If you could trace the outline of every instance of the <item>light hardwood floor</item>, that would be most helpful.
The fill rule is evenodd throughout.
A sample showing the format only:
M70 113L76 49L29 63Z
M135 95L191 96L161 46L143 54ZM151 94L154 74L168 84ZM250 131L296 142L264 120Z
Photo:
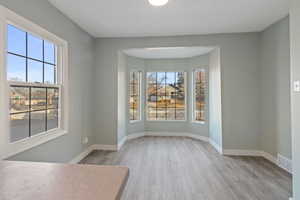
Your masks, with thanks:
M292 193L292 178L289 174L263 158L257 157L236 157L221 156L207 143L189 138L179 137L144 137L128 141L119 152L99 151L94 151L80 162L84 164L115 165L129 166L130 170L130 176L121 200L288 200Z

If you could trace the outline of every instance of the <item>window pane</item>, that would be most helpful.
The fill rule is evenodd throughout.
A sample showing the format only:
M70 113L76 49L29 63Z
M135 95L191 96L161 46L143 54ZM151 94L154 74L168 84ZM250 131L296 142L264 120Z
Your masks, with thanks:
M43 61L43 40L30 34L28 34L28 57L40 60L41 61Z
M157 73L155 72L151 72L147 73L147 80L149 84L156 84L156 79Z
M129 98L130 110L129 112L130 116L130 120L140 120L140 78L141 72L130 72L129 89Z
M55 84L56 76L55 70L55 66L54 65L44 64L44 83L49 84Z
M167 106L165 96L157 96L157 99L156 106L160 108L165 108Z
M14 53L16 54L25 56L26 54L26 32L23 31L11 25L8 25L7 28L7 47L8 52Z
M41 133L46 131L46 111L34 111L36 112L31 112L31 136Z
M147 119L150 120L156 120L156 107L148 106Z
M185 110L182 108L176 108L176 120L185 120Z
M205 72L203 71L196 71L194 77L195 75L195 87L194 85L195 91L194 90L195 96L195 108L194 112L195 120L198 121L205 121L205 89L206 85L205 80Z
M164 108L157 108L157 120L166 120L166 109Z
M147 100L148 112L147 114L148 120L185 120L185 89L184 80L185 72L148 72L147 75ZM177 118L177 112L177 108L179 116Z
M23 112L30 110L29 109L29 88L25 87L10 87L10 113Z
M48 88L47 91L47 108L53 108L51 109L56 108L57 110L59 103L59 91L58 89Z
M57 128L58 128L58 110L56 109L50 109L52 110L48 110L47 113L47 130L51 130Z
M167 120L175 120L176 119L175 116L175 108L168 108L167 111Z
M29 137L29 113L23 113L19 114L14 114L10 115L10 132L11 130L10 136L10 140L11 142L15 142L19 140L25 139L25 138Z
M28 60L28 82L37 83L42 83L43 81L43 63L41 62L36 61L29 59Z
M26 80L26 60L25 58L9 54L7 54L7 79L11 81L16 81L25 82Z
M44 41L44 61L50 63L55 64L55 45L53 43L46 41Z
M31 110L41 110L46 109L46 88L31 88Z

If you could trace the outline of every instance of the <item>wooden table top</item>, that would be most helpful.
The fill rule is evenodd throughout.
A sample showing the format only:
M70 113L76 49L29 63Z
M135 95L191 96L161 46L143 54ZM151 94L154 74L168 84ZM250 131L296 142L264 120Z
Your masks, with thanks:
M3 200L117 200L119 199L126 184L129 175L129 171L128 167L87 165L66 164L44 163L24 162L4 161L0 163L0 199Z

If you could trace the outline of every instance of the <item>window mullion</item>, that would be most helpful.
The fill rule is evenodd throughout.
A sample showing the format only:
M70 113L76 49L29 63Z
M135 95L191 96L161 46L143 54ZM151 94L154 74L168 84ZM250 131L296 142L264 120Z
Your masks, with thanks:
M26 79L25 77L27 83L28 81L28 34L26 31L26 49L25 53L26 51L26 56L25 60L26 64Z

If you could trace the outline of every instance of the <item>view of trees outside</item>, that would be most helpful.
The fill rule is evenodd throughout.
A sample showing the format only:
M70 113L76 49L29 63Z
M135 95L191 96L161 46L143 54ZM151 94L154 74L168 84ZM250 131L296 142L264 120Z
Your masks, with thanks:
M147 75L147 120L185 120L185 72L148 72Z
M59 90L55 88L44 88L21 86L11 86L10 89L10 109L11 131L11 142L17 141L40 133L51 129L58 128L58 118Z
M195 120L198 121L205 121L205 96L206 84L205 71L203 70L199 70L194 72L195 90L195 110L194 108L195 116Z
M130 72L130 78L129 85L130 89L129 94L130 101L129 99L130 108L129 112L131 121L140 120L141 116L140 111L140 94L141 76L141 72L137 71L133 72Z
M10 129L11 143L52 129L58 128L58 115L59 89L56 85L56 46L52 43L35 36L12 25L7 25L7 81L14 81L13 85L10 86ZM37 83L41 85L45 84L45 86L36 87L31 85L33 83ZM49 87L50 83L54 87Z

